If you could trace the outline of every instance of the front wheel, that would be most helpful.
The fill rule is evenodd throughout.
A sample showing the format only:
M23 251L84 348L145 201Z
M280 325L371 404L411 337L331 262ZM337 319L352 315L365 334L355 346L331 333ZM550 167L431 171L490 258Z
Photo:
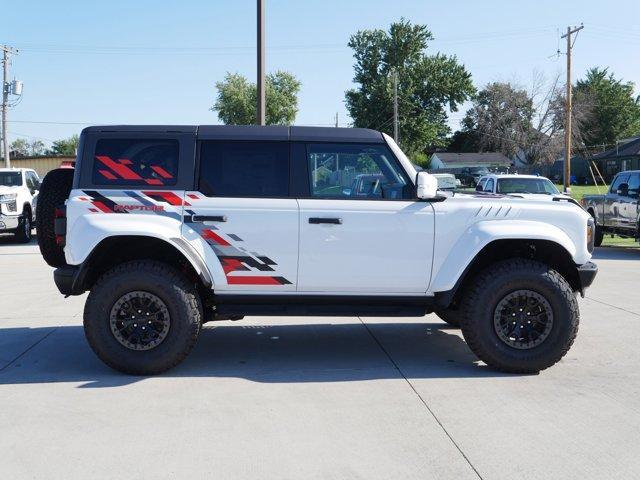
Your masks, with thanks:
M464 304L467 314L462 318L461 325L463 335L468 345L475 354L488 365L498 370L513 373L534 373L554 365L568 352L576 336L579 323L579 309L575 294L569 284L559 273L542 263L523 259L510 259L498 263L480 273L470 285L469 294L465 296Z
M20 218L18 227L15 234L16 240L21 243L30 243L32 236L32 223L31 212L26 209Z
M85 334L92 349L103 362L115 369L128 374L139 375L151 375L163 372L177 365L188 355L198 338L202 317L202 305L195 289L178 271L163 263L148 260L124 263L103 274L91 290L86 303L84 313L84 324Z

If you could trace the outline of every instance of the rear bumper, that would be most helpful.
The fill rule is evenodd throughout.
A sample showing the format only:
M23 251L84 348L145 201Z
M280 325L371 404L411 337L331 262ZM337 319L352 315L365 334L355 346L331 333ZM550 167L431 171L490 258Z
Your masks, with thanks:
M593 282L597 274L598 270L597 265L592 262L588 262L584 264L577 267L578 274L580 281L582 291L590 286Z

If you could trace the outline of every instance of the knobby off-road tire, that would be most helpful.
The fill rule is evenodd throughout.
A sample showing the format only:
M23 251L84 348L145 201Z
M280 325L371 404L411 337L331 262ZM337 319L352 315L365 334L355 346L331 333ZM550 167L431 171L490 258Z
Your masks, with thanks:
M84 312L84 328L86 337L92 349L103 362L114 369L131 375L154 375L170 369L180 363L189 353L195 344L199 334L203 312L201 302L194 286L190 284L182 274L168 265L155 261L146 260L123 263L102 275L91 290L86 302ZM122 337L118 339L112 328L114 313L119 315L122 311L116 306L130 295L144 295L149 298L154 298L156 303L162 305L165 319L169 318L168 330L163 331L166 336L156 345L142 349L135 349L122 343Z
M62 267L66 265L63 248L56 243L56 237L54 229L55 210L57 206L63 205L72 189L74 170L61 168L50 171L44 178L41 185L36 208L37 228L37 238L40 251L46 263L55 268Z
M437 309L433 312L442 320L448 324L453 327L459 328L461 323L461 317L463 313L461 309Z
M20 218L18 227L15 234L15 238L18 242L23 243L29 243L32 237L31 233L32 225L32 214L29 208L25 207L23 214Z
M557 363L568 351L573 343L577 333L579 322L579 309L576 297L567 281L557 272L546 265L535 261L523 259L510 259L498 263L480 273L471 283L469 290L463 301L467 314L461 318L462 333L471 350L488 365L498 370L511 373L536 373ZM494 319L498 305L509 295L514 295L519 291L528 291L538 298L540 303L549 306L552 312L551 328L540 343L532 347L516 348L500 338Z

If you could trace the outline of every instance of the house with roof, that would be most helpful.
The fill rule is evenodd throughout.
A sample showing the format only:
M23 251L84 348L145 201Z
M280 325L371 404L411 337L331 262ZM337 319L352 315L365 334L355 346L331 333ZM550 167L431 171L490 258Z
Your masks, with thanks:
M503 154L498 152L459 153L447 152L436 152L432 154L431 160L430 169L446 169L469 168L477 167L496 168L502 169L511 167L513 163L510 159Z
M618 172L628 170L640 170L640 136L627 139L617 142L616 147L601 153L592 156L592 160L597 164L598 168L608 183Z

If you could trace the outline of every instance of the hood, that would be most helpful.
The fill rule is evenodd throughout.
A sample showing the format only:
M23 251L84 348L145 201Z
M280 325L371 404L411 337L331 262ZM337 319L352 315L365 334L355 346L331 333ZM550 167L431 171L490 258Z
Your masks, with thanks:
M8 186L0 185L0 195L3 194L18 193L18 192L21 188L22 187L16 186Z
M555 198L564 198L568 199L571 198L570 196L562 193L551 195L535 193L516 193L508 195L511 197L518 197L527 199L540 200L546 200L551 201Z

